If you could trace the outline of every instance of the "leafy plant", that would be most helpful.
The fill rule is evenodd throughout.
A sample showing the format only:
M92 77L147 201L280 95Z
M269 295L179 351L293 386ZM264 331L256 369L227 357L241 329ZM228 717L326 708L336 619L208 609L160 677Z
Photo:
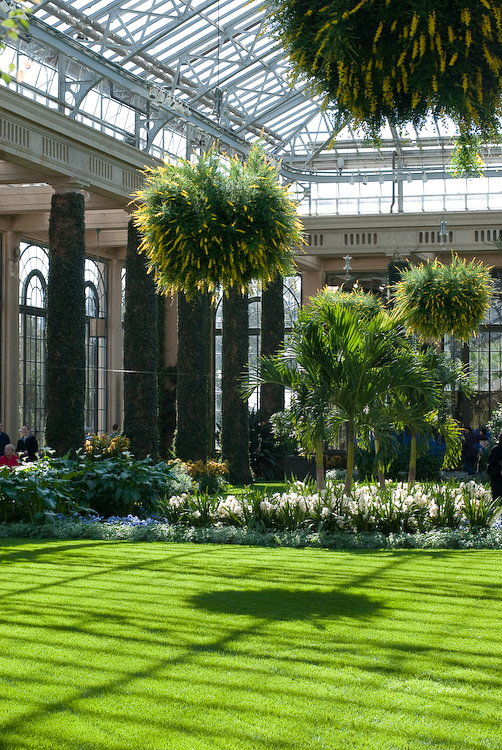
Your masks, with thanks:
M143 235L141 248L146 254L158 285L164 292L176 293L182 291L189 297L203 291L213 292L220 285L245 291L254 280L270 281L278 274L287 275L293 264L293 247L302 243L301 225L293 202L289 199L286 188L279 184L276 169L267 159L260 145L254 145L244 165L237 159L223 160L213 151L198 157L194 162L181 160L175 165L167 163L147 170L144 187L136 195L138 207L135 213L135 223Z
M229 470L227 462L220 462L216 460L209 459L206 461L186 462L186 466L188 474L196 483L200 493L206 493L214 494L226 484L226 479L228 476Z
M325 287L314 296L310 298L309 317L315 317L317 311L322 319L323 311L328 307L337 307L348 308L354 311L358 317L365 320L370 319L382 312L384 306L380 298L373 294L357 289L347 292L340 289L333 289L329 287Z
M425 526L435 528L458 528L461 522L464 503L463 493L459 493L454 485L446 483L442 483L441 485L435 484L424 485L424 490L428 499L428 511L425 517Z
M75 481L81 476L81 468L77 462L64 458L43 457L40 461L28 463L13 470L3 467L0 471L0 518L5 522L16 520L27 520L31 522L40 522L53 519L57 514L86 513L88 509L85 496L76 491Z
M280 446L283 452L289 455L293 455L299 451L299 443L295 433L294 418L288 409L283 411L274 413L270 418L274 435Z
M481 145L481 140L479 136L471 133L461 133L456 140L450 162L450 170L454 177L482 177L483 162L479 153Z
M154 508L157 497L164 492L166 480L170 473L169 466L164 463L155 464L151 458L135 461L128 456L123 455L87 463L79 483L79 489L93 509L102 515L108 516L115 515L126 515L141 507L147 510Z
M20 32L27 32L29 28L28 20L31 9L27 7L27 0L18 0L18 2L9 6L7 18L0 22L0 52L5 49L5 43L4 38L8 38L11 41L17 41ZM0 71L0 76L6 84L10 83L11 79L11 74L15 69L15 63L9 63L8 72ZM32 3L38 4L41 0L31 0Z
M130 442L126 435L118 434L112 437L105 434L92 434L86 441L84 447L84 455L86 459L94 461L121 455L129 450Z
M482 528L486 527L500 516L502 512L502 507L499 498L492 499L489 488L484 488L471 481L460 485L462 492L464 504L463 511L471 527L476 528Z
M362 126L376 139L386 120L397 127L412 123L417 128L430 116L437 118L448 116L457 124L461 133L477 133L488 139L497 132L502 100L501 56L502 30L499 4L493 0L453 0L446 4L438 0L429 0L425 3L404 3L400 0L335 0L327 4L323 0L270 0L267 4L272 26L289 55L298 77L308 79L314 90L325 97L326 105L336 107L338 123L350 121L352 126Z
M396 310L403 318L407 327L425 340L437 340L448 333L465 342L478 329L490 307L493 290L493 283L489 269L481 263L473 261L468 262L453 254L450 264L444 264L436 259L433 264L427 263L420 266L414 266L403 272L401 280L395 286Z
M262 478L268 480L282 478L283 474L282 467L283 452L280 445L276 439L271 422L262 420L260 411L252 410L249 415L249 431L251 467L255 478Z

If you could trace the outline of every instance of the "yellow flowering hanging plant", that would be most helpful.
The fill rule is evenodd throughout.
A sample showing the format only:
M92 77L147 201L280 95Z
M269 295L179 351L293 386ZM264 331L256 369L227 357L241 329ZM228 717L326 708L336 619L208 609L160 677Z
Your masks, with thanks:
M476 261L468 262L452 254L451 264L444 264L437 260L420 266L414 266L403 272L401 280L394 286L396 311L403 317L406 326L424 340L439 340L445 335L452 335L463 341L468 340L471 335L475 334L488 312L493 292L493 282L489 268Z
M373 137L377 136L386 120L397 127L410 123L420 126L428 115L439 117L448 116L456 123L461 133L477 133L485 140L495 137L501 112L502 86L502 5L495 0L333 0L268 0L272 27L280 38L290 56L296 75L310 81L314 90L323 95L327 104L334 104L341 115L349 115L353 125L364 127Z
M270 162L259 145L253 147L244 165L237 158L224 162L214 151L200 156L193 162L182 160L175 166L169 163L147 170L144 187L136 195L137 207L134 220L142 236L140 250L145 253L160 290L171 293L183 292L188 296L206 291L213 292L220 285L246 291L253 280L269 282L278 274L285 275L292 271L295 247L303 244L302 225L298 217L296 206L278 180L277 170Z

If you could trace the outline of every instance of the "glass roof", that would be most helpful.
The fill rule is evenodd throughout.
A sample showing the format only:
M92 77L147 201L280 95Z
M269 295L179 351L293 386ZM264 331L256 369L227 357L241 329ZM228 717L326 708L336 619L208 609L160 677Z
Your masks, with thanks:
M400 134L388 126L377 147L341 120L335 109L323 109L321 100L310 96L306 82L292 82L287 57L276 40L267 33L266 14L259 0L46 0L32 6L29 35L22 36L15 48L8 48L0 59L2 66L9 57L21 72L20 80L9 85L26 95L157 156L187 156L196 148L205 149L216 140L229 152L244 154L249 143L261 137L269 153L279 161L284 177L303 185L313 182L394 181L398 172L408 179L444 179L449 176L448 167L455 131L451 124L432 121L418 133L414 128ZM481 152L489 176L502 168L501 145L492 145Z

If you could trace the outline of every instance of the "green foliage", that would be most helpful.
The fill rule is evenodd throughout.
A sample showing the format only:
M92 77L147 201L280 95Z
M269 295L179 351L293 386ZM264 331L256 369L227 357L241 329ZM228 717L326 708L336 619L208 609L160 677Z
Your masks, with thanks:
M454 177L483 177L483 163L479 153L481 145L481 140L479 136L471 133L461 133L456 140L450 162L450 170Z
M462 133L478 133L489 139L498 131L502 94L501 66L502 25L499 4L493 0L453 0L447 3L435 0L424 3L406 3L401 0L335 0L327 4L323 0L268 0L267 6L272 18L271 24L289 55L298 77L309 80L314 90L324 96L327 105L335 106L339 122L350 120L352 126L362 126L373 138L377 137L386 120L398 127L410 123L419 128L429 116L440 118L447 116L455 122Z
M86 376L85 353L85 206L84 195L74 192L53 195L52 200L49 227L49 270L47 296L47 353L46 424L45 443L60 456L83 447L84 437L85 381Z
M210 459L205 461L187 462L186 466L188 474L194 481L198 489L199 493L214 494L227 485L227 479L229 472L228 463Z
M499 519L502 513L502 509L499 498L493 499L487 496L478 499L471 496L469 492L464 492L464 504L463 511L472 529L473 528L486 528L497 519Z
M492 411L489 422L487 424L487 428L491 435L489 443L487 450L489 451L497 441L499 436L502 432L502 403L498 403L496 409Z
M437 480L444 463L445 455L445 445L441 442L427 439L423 437L418 441L418 454L419 458L416 469L416 477L417 481ZM385 466L385 476L392 480L401 481L408 476L410 460L410 440L409 435L400 435L398 439L390 446L387 454L384 459ZM374 450L358 446L355 451L355 460L360 476L369 479L374 478L377 474L377 463Z
M45 520L53 520L58 513L86 512L86 498L80 493L75 493L75 480L79 475L80 471L76 462L65 458L55 458L45 457L39 461L26 464L14 470L3 467L0 471L0 518L3 522L26 521L39 523Z
M330 307L340 307L353 310L357 316L364 320L369 320L383 311L383 302L374 294L357 289L347 292L340 289L332 289L327 286L310 299L310 306L299 313L302 319L308 319L316 317L318 313L322 320L323 310Z
M389 262L388 267L388 286L392 288L401 278L403 271L409 270L411 268L411 264L409 260L405 260L397 258L395 258Z
M380 427L382 431L389 423L384 407L391 399L401 397L412 401L422 396L420 403L432 408L438 399L437 385L416 357L398 326L398 319L382 311L361 325L360 317L354 308L328 305L325 298L310 316L310 307L303 311L289 341L276 357L261 358L258 372L251 375L249 385L250 389L262 382L280 382L292 391L290 413L294 423L296 435L305 450L317 450L324 440L332 441L343 424L348 424L347 476L346 491L350 494L353 463L353 446L355 437Z
M142 459L149 455L156 458L158 454L158 340L157 334L158 320L158 306L153 278L148 274L144 257L138 253L139 235L131 220L128 227L128 239L125 268L124 351L124 416L123 433L129 438L131 451L136 458Z
M427 515L427 519L429 527L436 528L449 528L454 529L459 527L462 519L462 510L465 503L465 497L463 492L458 493L454 484L445 483L440 485L431 484L425 488L432 502L430 511ZM473 496L473 504L475 500Z
M295 433L294 417L289 410L274 413L270 419L273 429L274 436L279 443L284 453L290 455L297 453L299 449L299 443Z
M396 311L404 318L407 327L425 340L437 340L448 333L464 341L477 331L490 307L493 290L493 282L488 268L481 263L463 261L456 255L452 255L451 263L445 265L436 259L433 264L429 263L413 267L403 273L402 278L395 286Z
M181 160L177 165L167 164L147 170L145 185L137 194L138 207L135 214L135 221L144 238L140 247L147 257L159 288L164 292L175 293L182 291L189 296L205 291L214 292L218 286L233 287L244 293L253 280L271 281L278 273L284 275L290 272L293 262L293 246L302 243L301 226L294 203L289 199L286 187L279 185L276 169L267 159L262 148L257 145L252 148L246 162L242 164L237 158L225 162L213 151L196 158L194 162Z
M119 456L104 457L99 460L76 460L68 458L45 458L10 471L6 469L0 471L0 519L5 522L54 520L56 514L87 513L94 511L105 516L126 515L140 509L153 512L156 499L168 490L167 482L173 479L169 465L162 463L154 465L150 458L135 462L130 455L123 454Z
M11 41L17 41L20 32L27 32L29 29L28 17L32 10L26 6L27 0L18 0L17 4L9 7L7 18L0 22L0 52L4 50L6 45L4 39L6 38ZM11 74L15 69L15 63L9 63L8 72L0 71L0 76L5 83L9 84L11 80ZM36 4L41 0L32 0Z
M168 462L169 473L166 478L166 482L164 490L161 498L166 499L176 495L191 493L195 491L195 486L193 481L188 472L187 465L182 461L178 459Z
M266 480L271 480L283 477L282 465L284 455L284 451L280 443L276 440L275 431L270 421L263 421L261 412L252 410L249 415L249 427L250 453L251 467L255 478L262 478Z
M140 508L152 511L157 497L163 493L166 479L169 473L169 466L163 463L154 464L150 457L135 461L129 456L123 455L92 462L85 462L79 482L78 490L93 510L103 516L120 515L127 515Z
M111 437L105 434L95 434L87 438L84 447L84 454L87 459L92 460L98 460L115 456L119 456L129 450L130 442L128 438L121 434Z

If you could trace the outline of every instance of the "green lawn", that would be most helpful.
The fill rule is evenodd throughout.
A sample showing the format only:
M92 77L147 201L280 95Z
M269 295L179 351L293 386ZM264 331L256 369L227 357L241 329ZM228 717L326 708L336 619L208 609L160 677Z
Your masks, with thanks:
M414 750L420 748L448 750L502 749L502 552L355 552L84 541L58 542L2 540L0 552L0 750L205 750L211 748L297 750L349 748L353 750Z

